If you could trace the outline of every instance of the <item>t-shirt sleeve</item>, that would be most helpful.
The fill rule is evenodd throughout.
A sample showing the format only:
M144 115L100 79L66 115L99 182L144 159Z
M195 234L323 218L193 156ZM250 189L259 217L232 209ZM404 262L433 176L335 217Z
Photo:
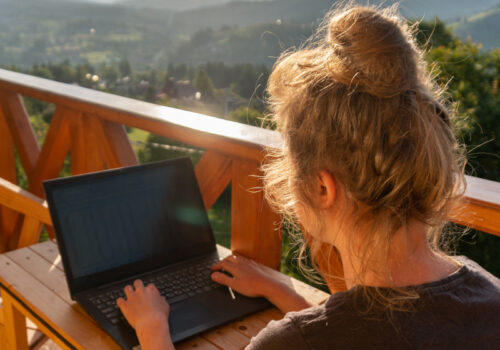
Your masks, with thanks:
M244 350L269 350L282 349L305 350L309 350L309 348L305 342L303 337L299 329L290 318L284 318L278 321L272 321L254 337L251 340L250 344Z

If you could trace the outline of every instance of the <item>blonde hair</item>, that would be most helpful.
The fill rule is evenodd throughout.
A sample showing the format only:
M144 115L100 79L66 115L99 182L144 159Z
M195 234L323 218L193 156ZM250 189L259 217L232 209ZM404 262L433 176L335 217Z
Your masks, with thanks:
M282 54L275 64L267 88L272 121L283 136L284 146L282 150L271 150L268 162L263 166L266 195L270 203L288 217L295 218L296 200L315 209L313 189L319 171L326 170L332 174L353 210L350 214L354 222L370 223L372 231L362 239L366 256L375 251L388 251L393 234L412 220L418 220L432 228L428 235L434 249L439 252L438 243L441 231L451 207L464 190L462 152L452 130L454 115L448 109L442 97L442 92L434 82L414 38L414 28L398 15L395 7L380 9L347 5L330 12L317 32L301 49ZM331 264L316 266L334 291L346 288L342 283L342 263L332 247L325 254L324 245L307 236L313 263L325 258ZM393 304L394 298L382 298L384 304ZM380 296L371 295L373 301Z

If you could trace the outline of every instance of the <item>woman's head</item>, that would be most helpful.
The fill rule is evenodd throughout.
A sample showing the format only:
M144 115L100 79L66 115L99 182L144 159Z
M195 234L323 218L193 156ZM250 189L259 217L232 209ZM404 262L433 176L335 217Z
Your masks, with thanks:
M269 79L268 88L271 116L284 139L284 146L264 168L267 198L286 214L296 216L296 208L302 207L314 214L319 212L317 191L319 174L323 171L331 175L336 185L338 200L339 234L349 237L343 230L342 221L371 227L370 234L360 238L366 245L358 254L367 254L386 250L393 234L412 220L420 221L435 229L430 233L437 233L444 222L462 184L463 177L458 155L459 148L451 128L452 118L428 72L422 55L413 38L413 29L392 9L381 10L365 7L345 7L331 12L314 38L302 49L285 53L278 60ZM311 246L313 258L315 254L314 237L320 235L323 229L321 220L306 220L319 223L305 228L312 233Z

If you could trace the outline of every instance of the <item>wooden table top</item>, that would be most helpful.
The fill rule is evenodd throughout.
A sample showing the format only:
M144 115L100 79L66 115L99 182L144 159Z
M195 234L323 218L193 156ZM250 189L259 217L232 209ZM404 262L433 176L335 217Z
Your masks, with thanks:
M0 255L0 281L12 296L23 304L29 309L32 316L58 336L55 342L70 348L99 350L104 349L116 349L120 348L109 335L97 325L85 311L75 302L71 300L65 277L61 259L56 243L52 241L47 241L32 246L8 252ZM282 318L283 314L277 308L272 308L205 333L176 345L176 349L219 350L217 349L230 350L243 349L249 342L251 337L255 336L269 321ZM303 295L312 302L319 303L329 295L276 271L276 276L292 286L299 294Z

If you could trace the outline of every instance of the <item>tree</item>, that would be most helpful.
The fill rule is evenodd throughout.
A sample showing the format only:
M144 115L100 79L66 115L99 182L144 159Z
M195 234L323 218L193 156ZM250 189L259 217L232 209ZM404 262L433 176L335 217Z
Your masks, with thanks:
M201 96L202 100L206 101L210 101L215 99L215 89L212 82L208 76L206 74L204 70L200 69L194 79L193 84L198 90L201 94Z
M125 58L124 58L120 60L118 68L120 73L120 76L123 77L130 76L132 73L132 69L129 61Z

